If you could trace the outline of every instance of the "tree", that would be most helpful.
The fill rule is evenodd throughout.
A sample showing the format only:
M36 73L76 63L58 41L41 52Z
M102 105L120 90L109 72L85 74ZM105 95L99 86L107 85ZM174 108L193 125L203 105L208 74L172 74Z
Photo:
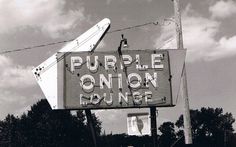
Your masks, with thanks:
M176 136L175 131L174 126L175 128L174 123L170 122L164 122L159 128L159 129L162 134L159 139L159 141L160 147L169 147L175 142L176 138Z
M221 147L226 146L226 139L227 135L232 134L234 130L232 125L235 121L231 113L227 113L223 114L223 109L221 108L201 108L201 110L191 110L190 112L191 116L191 120L193 137L195 144L203 145L214 146L218 147L217 146ZM175 125L181 129L183 128L183 116L181 115Z
M17 147L18 142L20 141L20 136L21 138L19 131L19 127L18 125L19 119L12 115L8 114L5 119L6 120L1 121L0 124L0 144L1 146L5 146L9 145L13 147Z
M76 115L72 115L69 110L51 110L51 109L47 101L45 100L41 100L32 106L30 111L28 111L28 114L23 114L20 118L16 118L12 115L8 115L4 121L0 121L0 146L23 147L27 146L32 147L45 147L45 146L49 147L80 146L87 147L92 146L90 132L86 124L86 120L85 116L82 111L77 111ZM96 132L100 133L101 129L101 124L98 118L94 114L93 118L96 119Z

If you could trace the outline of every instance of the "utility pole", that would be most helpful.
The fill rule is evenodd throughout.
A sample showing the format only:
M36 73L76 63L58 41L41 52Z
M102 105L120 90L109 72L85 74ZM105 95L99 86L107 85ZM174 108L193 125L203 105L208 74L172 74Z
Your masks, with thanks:
M184 130L185 140L185 144L189 145L192 144L192 140L191 123L190 115L189 104L188 94L187 85L187 80L186 67L184 63L181 80L182 80L182 88L181 90L184 101L184 115L183 113L184 121ZM179 0L172 0L174 3L175 21L176 29L176 33L177 49L184 49L183 42L182 28L181 19L180 5Z

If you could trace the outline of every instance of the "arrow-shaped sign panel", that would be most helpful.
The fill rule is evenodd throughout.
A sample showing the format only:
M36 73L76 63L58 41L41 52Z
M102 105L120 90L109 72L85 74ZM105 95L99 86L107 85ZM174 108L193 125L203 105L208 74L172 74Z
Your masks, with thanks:
M39 85L42 90L52 109L64 109L64 107L60 104L58 94L61 91L58 91L58 72L57 62L58 62L57 58L57 54L55 53L49 58L38 66L32 70L33 73ZM69 43L57 52L62 52L66 54L68 52L93 51L95 49L102 39L107 31L109 30L110 24L110 20L107 18L105 18L73 41Z

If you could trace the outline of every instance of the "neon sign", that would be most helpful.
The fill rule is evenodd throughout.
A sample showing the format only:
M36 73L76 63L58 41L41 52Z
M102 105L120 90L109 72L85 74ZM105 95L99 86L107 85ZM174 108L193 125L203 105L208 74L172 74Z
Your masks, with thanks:
M59 74L63 74L63 94L64 100L63 102L66 109L84 109L88 108L92 109L109 108L131 108L135 107L164 106L172 106L171 85L171 80L169 64L169 58L168 51L164 50L156 51L158 50L129 50L127 51L123 51L121 55L114 51L112 52L93 52L68 53L63 55L63 60L58 61L59 65L63 67Z

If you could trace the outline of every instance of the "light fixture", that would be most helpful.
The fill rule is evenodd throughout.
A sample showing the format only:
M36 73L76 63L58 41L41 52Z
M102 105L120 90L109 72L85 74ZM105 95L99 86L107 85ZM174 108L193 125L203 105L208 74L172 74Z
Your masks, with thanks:
M124 39L124 43L123 46L124 48L128 48L129 47L127 41L127 39Z
M119 55L122 55L121 48L123 47L124 48L128 48L129 47L127 41L126 37L125 39L124 36L125 35L121 34L122 40L121 38L120 45L118 47L118 51Z
M125 39L123 34L121 35L122 39L121 41L123 42L123 48L128 48L129 47L126 37Z

